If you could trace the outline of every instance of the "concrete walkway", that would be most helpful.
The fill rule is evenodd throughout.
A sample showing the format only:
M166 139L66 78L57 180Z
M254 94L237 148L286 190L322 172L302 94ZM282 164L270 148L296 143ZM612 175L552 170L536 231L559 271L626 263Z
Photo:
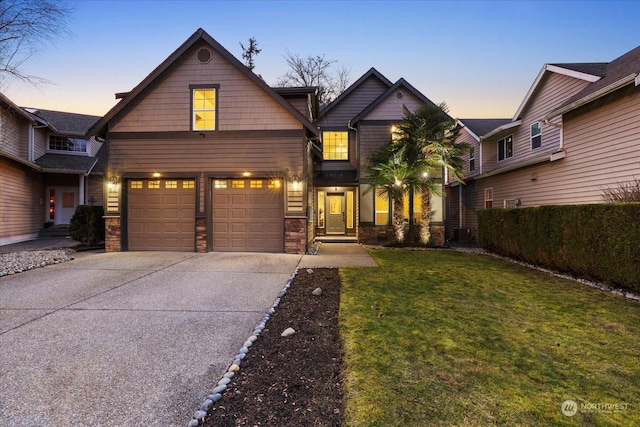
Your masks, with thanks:
M309 267L376 264L360 245L338 246L323 244L318 256L280 254L135 252L86 254L72 261L0 278L0 425L13 427L86 425L113 426L185 426L219 379L287 281L296 267Z

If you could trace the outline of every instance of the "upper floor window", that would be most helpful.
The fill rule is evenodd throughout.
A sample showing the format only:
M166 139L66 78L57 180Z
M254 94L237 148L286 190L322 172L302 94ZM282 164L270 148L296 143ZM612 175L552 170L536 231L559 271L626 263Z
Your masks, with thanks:
M323 160L348 160L348 132L344 131L325 131L322 136L323 144Z
M208 87L204 88L192 88L192 130L216 130L216 104L217 88L213 87Z
M469 171L474 171L475 169L475 147L470 147L469 152Z
M498 141L498 161L501 161L505 159L513 156L513 135L510 135Z
M537 122L531 125L531 148L534 149L541 147L541 142L542 132L541 127L539 122Z
M87 140L82 138L64 137L65 136L49 135L49 150L63 151L67 151L85 153L87 152Z

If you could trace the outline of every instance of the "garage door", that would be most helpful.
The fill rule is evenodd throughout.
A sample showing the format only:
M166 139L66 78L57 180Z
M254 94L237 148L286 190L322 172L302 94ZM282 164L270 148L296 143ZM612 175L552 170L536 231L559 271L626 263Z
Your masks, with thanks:
M127 219L128 245L129 250L189 251L195 251L195 209L196 197L194 180L168 179L164 180L131 180L128 184L128 215Z
M213 250L218 251L239 251L284 252L284 244L283 191L281 187L281 181L265 179L244 179L240 180L215 180L213 187Z

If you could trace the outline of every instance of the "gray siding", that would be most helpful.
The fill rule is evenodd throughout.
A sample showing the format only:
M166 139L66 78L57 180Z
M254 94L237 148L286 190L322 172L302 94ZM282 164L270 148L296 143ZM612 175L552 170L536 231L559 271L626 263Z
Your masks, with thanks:
M361 112L388 89L388 86L376 77L372 75L363 82L338 104L329 111L326 116L322 117L317 123L321 129L347 129L348 122Z
M483 173L489 172L493 170L512 166L546 154L550 154L558 149L560 144L560 127L554 126L542 123L541 119L549 112L561 105L564 101L581 90L589 84L585 81L555 73L548 73L540 83L536 92L529 100L528 104L519 117L521 125L483 142ZM497 161L497 144L498 140L513 133L513 157L501 161ZM535 149L531 149L530 126L540 120L542 128L542 147Z
M477 230L477 211L484 208L484 188L493 188L493 206L498 208L516 198L520 199L522 207L548 205L602 203L602 193L605 188L640 178L640 114L640 87L630 87L608 98L606 105L598 101L564 116L563 123L565 159L540 164L489 177L470 183L465 190L465 200L466 214L463 220L466 227Z

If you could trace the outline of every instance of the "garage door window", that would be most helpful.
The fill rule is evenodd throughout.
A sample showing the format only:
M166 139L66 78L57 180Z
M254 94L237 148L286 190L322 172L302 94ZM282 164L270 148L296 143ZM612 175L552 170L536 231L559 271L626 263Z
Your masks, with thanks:
M244 189L245 187L245 181L243 180L233 180L232 183L232 188L237 189Z
M151 189L159 189L160 187L160 181L149 181L148 184L148 188Z
M176 189L178 188L178 184L177 181L165 181L165 188L168 189Z
M130 188L133 189L142 189L143 187L143 182L141 181L131 181L130 184Z
M215 188L218 189L226 189L227 187L227 181L225 180L215 180L214 185Z
M262 180L251 180L250 183L250 188L255 189L263 188L262 187Z
M194 189L195 187L195 181L191 180L184 180L186 181L182 181L182 188L185 189Z

